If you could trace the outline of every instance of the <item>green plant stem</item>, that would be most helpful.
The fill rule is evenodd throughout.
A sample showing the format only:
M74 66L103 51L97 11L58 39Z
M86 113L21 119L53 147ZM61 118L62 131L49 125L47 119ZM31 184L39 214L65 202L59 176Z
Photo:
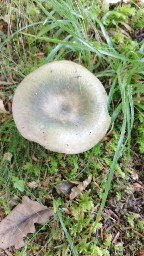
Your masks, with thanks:
M109 190L110 190L110 188L113 176L115 169L115 167L120 156L122 150L122 146L123 142L126 129L126 119L124 119L121 131L121 133L118 144L114 157L113 161L111 165L110 170L106 184L105 192L103 193L102 200L100 207L98 211L96 221L96 225L97 225L101 217L103 209L105 205Z
M57 206L56 211L56 213L60 222L64 232L68 241L74 256L78 256L78 252L77 252L75 247L74 246L70 236L68 232L62 219L61 213L60 212Z

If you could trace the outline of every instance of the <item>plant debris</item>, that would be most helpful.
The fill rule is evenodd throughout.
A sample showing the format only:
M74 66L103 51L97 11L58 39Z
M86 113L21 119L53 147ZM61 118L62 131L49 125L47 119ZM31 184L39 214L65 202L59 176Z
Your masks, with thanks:
M30 199L26 196L24 196L22 200L22 204L18 204L6 218L1 221L0 226L0 248L2 249L6 249L12 246L15 246L16 250L24 246L24 243L23 238L29 233L33 233L35 232L35 228L34 224L37 223L41 224L45 224L54 213L53 209L42 205L37 202Z
M90 175L87 179L82 182L77 181L73 181L67 182L69 181L63 181L60 185L59 183L56 187L56 190L58 194L63 193L65 195L69 194L70 193L69 197L71 201L72 200L79 196L81 192L85 190L86 187L90 184L92 179L92 175ZM74 184L77 184L77 186L74 186Z
M61 193L65 195L69 194L71 190L74 185L72 183L65 181L61 182L63 183L57 185L56 188L57 193L60 194Z
M0 99L0 114L9 114L9 111L7 111L4 105L4 103L2 99Z
M11 162L12 156L13 155L9 152L5 153L2 159L2 162L7 162L5 161Z
M72 200L79 196L81 192L85 190L87 186L91 183L92 179L92 175L91 175L87 178L89 179L87 179L82 182L79 182L81 183L77 186L74 186L71 190L70 197L69 195L70 200Z

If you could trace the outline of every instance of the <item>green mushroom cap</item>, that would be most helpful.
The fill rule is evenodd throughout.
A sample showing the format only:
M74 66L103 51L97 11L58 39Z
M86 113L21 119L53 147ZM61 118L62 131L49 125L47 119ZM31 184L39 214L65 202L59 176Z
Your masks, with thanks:
M98 143L104 136L110 124L110 117L107 110L107 97L105 89L99 80L90 72L85 68L80 65L73 62L63 60L65 61L60 61L52 62L41 67L28 75L19 85L16 90L13 100L13 104L12 108L14 120L19 131L24 138L38 143L47 149L55 152L59 152L69 154L77 154L88 150Z

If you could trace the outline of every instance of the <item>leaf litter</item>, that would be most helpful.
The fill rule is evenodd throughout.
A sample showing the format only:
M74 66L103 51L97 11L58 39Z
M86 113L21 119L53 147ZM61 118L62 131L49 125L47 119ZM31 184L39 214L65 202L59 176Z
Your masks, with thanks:
M63 182L57 185L56 188L57 193L60 194L61 193L65 195L65 196L70 193L71 190L74 185L70 182L67 181L63 181Z
M6 249L14 245L16 250L24 246L24 242L23 238L27 236L28 233L33 233L35 232L35 228L34 224L36 223L44 225L49 219L50 217L54 215L54 211L53 208L48 208L37 202L32 200L28 197L24 196L22 200L22 203L17 205L8 216L1 221L0 226L0 248L5 250Z
M92 175L90 175L87 179L81 182L77 181L64 181L56 186L56 190L59 195L61 193L65 195L65 196L69 194L69 199L72 200L78 197L82 191L84 191L89 184L91 183L92 179ZM75 183L78 186L74 186Z

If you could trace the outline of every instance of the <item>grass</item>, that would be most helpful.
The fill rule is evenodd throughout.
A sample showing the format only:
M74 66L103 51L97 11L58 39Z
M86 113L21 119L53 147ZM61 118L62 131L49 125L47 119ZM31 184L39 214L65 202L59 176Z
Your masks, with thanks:
M23 195L27 195L31 198L51 206L55 202L57 206L57 216L42 228L37 227L37 234L27 237L24 249L13 252L15 256L23 255L133 255L143 247L142 238L138 236L138 231L141 235L143 226L141 205L139 210L129 210L128 203L125 197L134 195L139 200L140 192L133 191L133 183L131 176L133 168L129 163L135 163L135 154L138 154L140 159L144 146L142 142L143 130L142 126L143 114L143 99L141 95L144 91L143 86L143 40L138 42L133 32L144 26L143 11L135 0L128 4L122 4L112 5L109 11L105 13L101 1L60 0L46 1L17 1L13 0L0 3L2 28L0 30L2 40L0 45L1 53L1 80L11 82L0 89L0 97L7 101L11 100L17 85L25 76L38 67L53 60L68 59L82 64L95 74L103 83L108 93L108 107L112 118L110 135L106 137L106 140L97 145L91 150L80 155L66 156L49 152L34 143L28 142L19 135L11 116L6 121L1 117L0 135L1 151L1 173L0 177L1 185L0 200L4 215L9 213L13 207L18 203ZM64 179L74 180L72 179L84 180L89 174L93 174L93 181L88 188L79 198L72 202L55 192L55 186ZM108 211L110 208L118 217L116 223L112 220ZM71 209L72 215L66 215L62 210L64 205ZM113 244L113 238L120 229L120 238ZM6 152L11 154L11 159L3 159ZM30 188L30 181L36 182L36 188ZM115 210L112 208L116 200ZM118 214L122 206L123 212ZM125 230L125 226L132 227ZM139 126L138 132L134 130ZM124 201L125 208L121 205ZM142 180L142 174L138 174ZM131 230L137 231L137 235ZM133 218L134 213L138 214ZM42 57L38 54L42 52Z

